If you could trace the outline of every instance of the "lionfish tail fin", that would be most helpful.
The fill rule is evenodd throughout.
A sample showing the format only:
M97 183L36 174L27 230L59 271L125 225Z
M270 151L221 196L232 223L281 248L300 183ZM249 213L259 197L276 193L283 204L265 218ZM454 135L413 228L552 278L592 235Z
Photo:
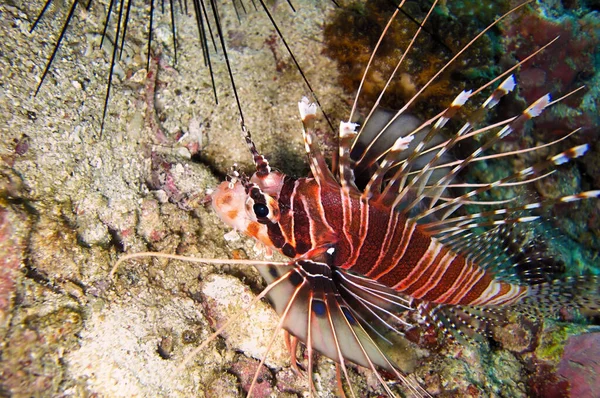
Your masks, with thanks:
M583 317L586 319L600 319L600 276L583 276L570 277L530 286L528 295L522 299L520 303L516 304L517 308L526 313L539 316L541 312L541 315L564 319L575 320L579 317Z
M460 343L477 342L481 342L487 338L493 337L495 329L503 326L510 322L510 311L504 308L496 307L455 306L442 304L422 303L418 308L419 313L425 324L432 326L441 332L448 338L456 341Z

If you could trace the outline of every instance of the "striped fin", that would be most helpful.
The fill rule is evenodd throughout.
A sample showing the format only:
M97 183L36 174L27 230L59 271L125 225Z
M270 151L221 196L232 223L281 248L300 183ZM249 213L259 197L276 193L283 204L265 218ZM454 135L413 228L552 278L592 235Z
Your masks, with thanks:
M417 167L415 171L406 171L408 179L425 174L426 176L419 185L419 194L424 188L428 190L425 196L421 194L421 198L428 197L439 199L446 188L467 187L473 187L477 184L457 184L445 183L442 188L432 185L427 187L426 183L431 179L431 170L438 170L448 181L448 169L463 164L464 160L446 161L441 157L459 142L472 137L486 133L495 128L506 126L518 118L513 117L492 125L485 126L471 132L488 107L496 104L499 99L513 89L515 83L511 74L492 94L483 104L481 108L471 114L463 126L451 139L426 149L418 156L427 158L425 166ZM518 150L503 152L485 156L479 156L470 160L470 163L502 158L535 151L544 148L553 146L577 133L580 129L576 129L568 134L554 141ZM554 104L579 91L581 87L560 98L549 103L548 105ZM418 126L420 130L441 116L441 114ZM399 163L391 168L402 167L403 163ZM473 94L479 92L485 85L476 90ZM434 178L433 181L438 182L442 178ZM432 199L430 206L435 203ZM405 208L411 208L406 204Z
M600 197L600 190L582 192L577 194L564 196L559 198L546 200L515 207L499 209L450 218L439 221L430 222L424 225L425 230L432 234L439 236L444 234L476 228L534 221L540 219L540 216L525 216L510 218L508 217L522 211L529 211L546 207L551 207L560 203L568 203L581 200ZM474 221L478 219L483 219L483 221Z
M403 201L409 190L418 183L419 193L425 188L433 173L431 171L436 163L443 159L450 149L480 122L486 112L495 106L501 98L512 91L516 84L513 76L509 75L492 93L482 104L480 109L468 116L467 121L452 139L440 143L439 132L467 101L473 95L471 91L464 91L457 96L448 109L429 121L434 124L426 135L415 140L416 144L402 158L395 153L396 144L387 146L387 150L379 149L386 142L382 139L386 136L381 131L377 136L381 142L376 145L371 143L370 158L363 154L363 162L368 166L379 161L380 165L372 175L368 188L365 188L365 194L371 196L375 195L375 199L379 198L378 191L385 174L392 168L398 168L386 189L387 198L383 196L382 201L397 204ZM406 141L423 133L423 125L415 128L408 134L404 133L398 140ZM388 125L379 127L379 131L388 128L390 133L395 131ZM418 167L414 173L410 173L411 168ZM436 177L438 181L442 176ZM398 190L402 193L397 195ZM405 186L407 181L411 182Z
M358 192L358 190L355 185L355 180L353 162L350 157L350 146L357 134L356 129L358 125L354 123L340 121L339 136L339 165L338 163L339 171L339 177L342 188L345 192L351 191Z
M539 284L530 287L528 294L516 307L534 315L542 314L548 316L559 317L560 311L564 310L571 311L577 311L582 315L589 317L596 317L600 316L600 277L596 276L586 275L584 276L572 277Z
M515 118L508 124L502 128L493 136L456 166L444 177L438 181L423 194L418 196L411 204L407 206L410 209L422 200L426 196L432 197L431 206L434 206L445 187L452 180L475 159L481 155L485 151L493 146L494 144L513 132L513 131L521 129L526 121L540 114L550 102L550 95L544 95L522 112L522 114Z
M541 173L547 169L554 166L563 164L572 159L582 156L589 148L589 144L584 144L569 149L556 155L549 157L545 160L506 177L472 190L463 195L437 205L426 211L420 213L416 218L417 220L445 209L452 208L444 216L444 218L456 210L457 206L461 206L463 201L482 193L501 186L506 183L518 179ZM586 193L580 199L586 198ZM588 197L595 197L593 193Z
M478 110L474 112L467 118L467 122L461 127L457 133L440 148L437 151L431 160L421 168L411 181L409 185L403 188L403 192L400 195L399 201L404 197L406 191L416 184L420 179L422 180L418 194L421 195L423 190L423 186L427 183L431 174L429 171L461 138L470 131L482 120L484 115L498 103L502 97L514 90L516 83L513 75L509 75L493 92L483 103ZM450 108L438 120L434 126L434 130L440 130L460 108L472 95L472 91L463 91L453 102ZM400 173L402 169L397 172Z
M510 312L502 308L489 308L466 306L453 306L440 304L422 303L418 308L420 316L425 324L434 326L439 330L443 332L445 336L460 343L481 342L486 338L492 338L496 328L506 325L509 321Z
M540 316L547 317L561 318L565 314L574 319L583 316L587 318L592 318L600 316L600 280L598 276L580 276L566 278L537 284L527 287L527 295L517 302L505 307L489 307L439 304L424 302L419 304L417 309L424 323L428 325L433 325L447 336L460 342L480 341L484 338L494 338L498 328L505 326L508 322L514 322L514 316L523 315L537 320ZM519 325L527 327L525 322L518 321Z
M305 342L308 352L308 373L312 375L314 353L319 352L339 363L347 379L346 363L349 361L373 370L383 387L390 396L395 396L378 372L380 368L392 373L418 396L428 396L427 392L406 377L383 352L365 329L364 317L352 307L338 290L333 278L332 270L330 265L333 249L321 248L291 262L285 267L258 266L257 269L269 284L278 283L270 289L269 296L275 309L282 317L282 326L301 341ZM371 283L372 289L376 290L377 283Z
M525 5L527 2L517 6L498 18L473 38L470 42L454 55L454 57L438 70L434 76L421 87L405 105L402 109L400 109L390 121L382 130L379 134L383 134L385 131L396 119L405 114L408 109L417 98L437 79L445 72L447 68L451 65L469 48L480 38L501 21L514 12ZM371 146L378 140L380 135L377 135L370 145L364 150L362 156L357 160L357 164L361 164L366 155L370 150ZM443 111L441 114L431 119L415 130L416 131L426 127L439 119L446 111ZM391 81L406 53L420 32L420 28L413 38L413 40L402 57L390 78ZM478 92L499 79L506 74L503 74L475 92ZM437 2L436 0L424 20L428 18ZM378 105L379 99L374 105L367 119L368 120L371 114ZM523 63L519 63L512 67L509 72L515 69ZM443 118L438 122L442 125L445 123ZM385 93L385 87L380 97ZM356 106L356 100L353 108Z
M437 5L438 0L435 0L406 48L389 77L385 85L371 109L352 146L352 152L355 157L358 169L367 168L373 164L370 160L365 167L366 159L375 157L372 155L373 148L380 139L396 121L403 116L409 104L399 111L389 120L385 124L371 139L364 139L365 128L378 108L381 100L386 92L390 84L394 79L407 54L411 49L422 30L423 27ZM382 33L366 68L354 102L349 120L351 120L357 105L360 92L368 71L369 67L376 52L391 23L404 3L403 0L394 13ZM365 148L356 152L356 144L360 142L366 143ZM418 94L412 99L416 99Z
M564 264L559 260L547 255L547 245L540 237L531 238L527 232L536 231L531 225L527 228L518 228L518 226L505 224L484 231L475 233L470 229L449 238L440 238L443 243L451 247L453 251L461 254L474 263L494 274L496 279L513 283L522 283L535 284L552 280L562 276L565 270Z
M396 199L396 203L401 203L409 190L402 190L407 180L412 181L412 185L421 180L417 187L419 195L418 199L414 200L413 204L427 196L433 197L444 192L444 188L435 188L426 185L432 174L431 169L437 170L458 165L464 161L448 162L446 164L434 165L448 150L458 142L476 135L481 134L492 128L515 122L511 129L505 129L502 134L508 134L519 127L528 119L538 114L543 107L540 100L524 111L525 118L515 117L494 125L488 126L474 132L469 133L482 119L486 112L497 104L502 97L514 90L516 83L511 73L516 69L555 42L559 38L555 38L500 75L471 93L461 93L453 103L451 107L430 119L414 129L408 136L415 134L433 124L436 129L442 128L453 114L451 109L458 106L469 98L485 89L500 79L505 79L482 104L480 108L467 117L467 121L459 131L452 139L440 144L428 147L424 150L420 148L417 154L412 155L415 160L427 155L426 166L420 166L412 173L404 160L390 167L392 169L397 167L405 169L397 172L391 180L397 184L396 189L390 188L389 198ZM476 161L496 157L510 156L508 153L489 156L480 156L470 161ZM378 151L375 159L370 159L369 164L381 159L386 155L387 151ZM558 99L547 104L551 105L562 100L580 90L579 88ZM398 117L405 117L399 112L382 130L387 128ZM522 151L532 151L552 144L545 144L538 147L529 148ZM398 190L404 192L399 199L394 194ZM410 209L413 207L404 203L401 208ZM430 188L426 195L421 194L424 188ZM440 180L437 176L433 181ZM412 179L406 178L412 174ZM414 141L421 142L422 138ZM415 174L420 177L414 179ZM361 166L360 162L357 167Z
M361 126L361 134L354 140L351 157L354 162L354 170L356 177L356 184L360 187L364 187L366 183L371 177L374 171L378 168L378 164L386 157L391 148L399 139L412 140L408 148L396 159L396 163L403 161L407 158L417 144L427 135L428 129L417 129L421 124L420 120L410 115L402 115L393 121L394 113L380 108L373 111L369 118ZM427 148L437 145L442 141L438 136ZM362 161L358 161L362 156ZM369 148L368 152L364 151Z
M352 310L340 300L336 307L326 296L335 295L335 286L332 281L324 276L310 275L304 268L316 267L314 268L328 267L323 263L311 260L297 260L292 262L286 268L276 267L257 267L267 283L271 283L282 275L286 275L285 281L272 289L269 296L276 311L281 314L295 293L296 297L283 326L302 341L317 351L339 362L337 349L334 342L328 317L343 314L346 321L339 323L338 335L346 335L337 339L348 339L352 347L346 358L369 369L369 359L364 355L363 350L374 353L379 350L370 343L361 341L362 336L354 338L351 330L357 322ZM389 361L381 354L377 355L373 354L371 361L378 366L392 372ZM365 344L368 348L360 348L359 344ZM342 326L345 322L346 328Z
M408 173L415 161L421 154L428 144L437 136L439 132L446 124L458 111L466 102L469 98L471 92L467 91L463 91L455 98L450 107L445 110L437 119L434 125L423 140L419 142L413 151L405 161L400 166L399 170L395 172L389 183L382 193L382 201L385 203L391 203L392 208L398 206L406 196L410 187L418 180L419 174L412 180L408 187L406 187ZM444 155L441 152L440 156ZM425 164L424 168L428 167Z
M421 303L418 307L418 311L425 323L434 325L452 339L456 339L461 342L478 341L485 337L494 337L497 328L502 327L509 323L511 318L520 314L535 319L541 316L560 318L561 312L568 311L572 317L583 316L590 318L600 316L600 293L599 280L597 276L580 276L542 283L528 287L526 296L517 302L507 307L453 306L441 304Z
M402 314L415 309L412 304L412 299L404 297L399 293L369 278L356 275L340 269L336 269L335 274L339 277L338 282L340 293L351 306L358 317L362 320L364 325L378 335L381 339L386 340L380 332L382 330L389 330L393 331L399 335L403 335L405 330L414 326L401 317Z
M381 163L371 177L365 188L364 187L363 197L376 199L381 190L385 175L390 168L395 164L398 158L403 152L407 150L414 137L415 136L402 136L397 139L392 146Z

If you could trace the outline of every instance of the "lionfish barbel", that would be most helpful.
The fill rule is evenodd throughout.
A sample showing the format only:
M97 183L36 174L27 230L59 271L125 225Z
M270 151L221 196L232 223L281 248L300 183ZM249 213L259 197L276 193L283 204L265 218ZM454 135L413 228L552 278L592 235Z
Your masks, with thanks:
M556 315L559 310L570 307L587 313L600 309L599 283L594 276L547 280L554 266L531 254L524 257L509 250L510 229L540 219L532 211L583 199L600 197L600 191L589 191L553 199L522 203L511 200L483 201L477 197L492 190L528 184L548 176L553 168L583 155L589 149L586 143L569 149L492 182L476 184L455 182L467 166L484 159L509 157L516 153L501 153L483 156L484 152L558 101L545 94L519 114L492 125L483 122L484 115L517 86L512 72L555 41L554 40L475 91L461 91L446 109L407 133L398 133L394 123L403 117L414 100L458 57L493 26L527 2L508 12L482 31L407 102L388 122L369 133L369 121L378 108L376 103L360 127L352 122L360 90L348 121L340 123L337 152L329 167L317 144L315 123L318 108L305 97L298 103L311 176L295 179L271 168L266 158L259 153L245 125L241 128L257 169L251 177L236 171L211 194L212 206L219 217L229 226L255 239L269 251L273 249L292 259L285 263L245 260L255 266L269 285L254 302L268 295L280 319L276 333L284 328L291 343L290 353L295 364L297 343L302 341L307 350L310 395L315 391L312 379L315 351L333 360L349 384L347 362L371 369L388 395L396 396L379 370L386 371L416 396L429 396L428 391L402 372L379 345L380 330L391 330L400 334L420 324L432 325L460 340L488 335L511 311L531 315ZM440 134L468 100L494 84L496 88L448 139ZM476 149L462 160L450 160L449 153L460 141L484 136ZM195 259L207 263L240 263L244 260ZM419 26L404 56L422 31ZM528 153L559 141L525 149ZM361 87L378 48L374 48ZM231 319L212 335L217 335L231 324ZM251 395L258 376L258 370L247 394ZM479 207L481 211L465 211L466 205ZM124 259L145 255L140 253L123 257L112 270ZM405 56L388 79L392 81ZM451 195L453 189L463 189L459 195ZM421 26L437 5L435 1ZM390 20L394 20L403 0ZM379 40L386 35L389 22ZM351 384L348 390L355 397Z

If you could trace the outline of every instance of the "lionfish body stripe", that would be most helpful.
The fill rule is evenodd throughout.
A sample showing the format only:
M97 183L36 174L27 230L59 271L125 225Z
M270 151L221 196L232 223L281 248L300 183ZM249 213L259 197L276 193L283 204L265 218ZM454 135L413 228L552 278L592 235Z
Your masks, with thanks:
M454 181L463 169L482 158L482 154L552 104L549 94L544 95L522 112L492 126L481 125L484 114L515 88L516 80L509 72L491 81L502 81L450 138L440 138L439 134L464 104L486 87L460 93L446 110L407 133L394 133L390 127L402 114L402 110L375 133L349 122L340 122L339 146L333 168L329 168L319 149L315 133L316 107L305 98L298 103L302 120L305 146L312 176L295 179L270 168L265 157L258 154L248 133L246 137L258 171L250 178L243 176L221 184L212 195L212 205L219 217L227 224L290 258L287 266L257 266L268 284L277 283L269 295L277 312L285 315L281 325L290 333L308 346L310 373L312 369L312 352L317 351L338 362L346 374L346 360L376 371L379 367L391 372L417 395L429 394L411 383L376 343L374 337L378 329L391 329L400 333L414 326L404 314L416 314L421 321L466 336L465 330L483 334L501 320L503 310L536 310L543 314L552 314L564 307L597 310L599 299L596 278L541 281L546 265L533 255L525 259L510 253L506 229L536 220L540 216L528 214L531 210L599 196L600 191L592 191L521 205L499 201L493 202L477 201L477 196L494 189L529 183L548 174L552 168L585 154L587 145L572 148L495 181L479 184L455 184L467 190L455 196L448 196ZM458 142L490 131L494 131L461 161L449 161L446 156ZM483 210L464 215L465 204L480 206ZM388 145L375 143L386 134ZM530 264L527 271L519 274L522 263ZM499 153L488 158L500 158L511 155ZM392 393L378 375L387 393ZM508 269L509 277L498 277ZM501 209L489 210L490 203Z

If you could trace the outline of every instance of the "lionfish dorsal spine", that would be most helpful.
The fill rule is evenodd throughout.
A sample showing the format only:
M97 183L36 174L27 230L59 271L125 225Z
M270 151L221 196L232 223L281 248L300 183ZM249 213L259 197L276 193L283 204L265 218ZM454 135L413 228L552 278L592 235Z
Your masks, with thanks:
M455 198L448 200L420 213L416 218L418 220L454 205L460 205L462 202L482 193L494 188L500 187L514 180L534 174L539 174L551 167L562 164L572 159L582 156L587 150L589 146L586 143L569 149L556 155L550 157L543 161L498 180L484 185ZM511 222L516 222L516 220L511 220ZM471 226L473 229L477 226Z
M298 103L299 110L303 126L303 135L306 152L308 156L309 164L313 176L319 185L328 183L331 184L337 184L337 181L330 171L325 159L320 150L315 135L315 123L317 107L315 103L311 103L305 96Z
M412 97L395 115L378 134L367 147L356 163L360 164L374 144L396 119L406 111L415 99L419 97L428 87L435 80L469 47L490 29L513 12L527 4L527 2L517 6L498 18L491 24L478 34L449 61L427 82ZM382 200L389 202L391 196L395 207L403 201L405 192L404 187L406 183L407 175L403 170L399 170L380 196ZM368 121L378 104L386 89L413 43L420 32L422 27L437 3L437 0L430 9L422 24L421 24L391 75L374 106L372 108L367 117ZM415 132L426 126L435 120L441 125L445 124L444 112L442 112L442 116L438 115L423 124L420 128L416 129ZM376 52L381 39L381 37L373 52L362 79L357 95L357 100L364 80L373 57ZM479 89L475 93L480 91L520 65L526 60L524 60L506 72ZM394 13L383 32L382 37L386 34L390 24L396 14ZM361 128L353 145L357 142L363 129ZM352 115L356 106L356 99L351 114ZM404 162L405 169L409 162ZM396 195L397 192L402 192L402 195ZM411 205L404 208L410 209ZM544 48L550 44L550 41Z
M360 136L363 132L365 127L377 109L383 97L398 71L422 30L424 25L437 5L438 0L435 0L415 33L412 37L408 45L404 50L400 58L389 77L379 95L368 114L351 147L353 150ZM366 67L361 80L349 119L351 121L355 110L364 80L365 80L372 61L379 47L383 38L387 33L390 26L404 2L403 0L389 20L386 26L382 32L378 41L371 55L369 62ZM364 157L369 151L377 140L388 130L394 121L398 119L408 108L409 103L401 109L394 116L369 143L362 156L356 162L358 165L364 161ZM419 94L416 94L414 99ZM367 167L371 165L370 163Z
M423 92L452 64L469 48L480 38L501 21L514 12L529 3L528 1L513 8L498 18L475 36L444 65L417 91L395 115L390 121L382 130L380 134L373 140L376 141L379 137L392 123L392 122L405 113L415 100L420 97ZM359 163L364 159L364 155L371 149L372 143L364 152L362 157L356 162ZM426 17L427 19L437 2L437 0L430 9ZM432 120L437 120L440 115L436 115ZM416 36L420 32L420 28L415 35ZM493 83L496 79L493 79L489 84ZM404 59L402 56L400 63ZM400 62L397 66L399 68Z
M420 141L406 160L402 162L398 170L394 174L384 192L384 196L394 195L395 197L391 205L394 209L403 201L409 191L418 182L422 184L418 192L423 190L428 179L428 170L437 159L441 158L445 152L442 146L435 157L427 164L407 183L408 173L417 158L420 157L427 145L437 136L440 131L467 101L471 95L471 91L463 91L454 99L450 106L444 111L424 138ZM420 193L415 200L416 204L423 199ZM409 205L405 210L409 210L413 207ZM417 132L413 131L409 136Z
M371 177L364 190L363 195L364 198L376 200L382 190L385 175L396 163L400 154L408 149L410 144L414 139L414 135L400 136L390 148L385 155L385 156Z
M524 205L499 209L450 218L446 218L441 220L422 225L430 233L436 235L445 235L454 232L461 232L470 229L492 226L506 225L514 223L532 222L540 219L540 216L521 216L515 217L519 212L550 207L560 203L569 203L581 200L599 197L600 191L596 190L592 190L562 197L529 203ZM486 220L482 222L475 222L479 219ZM500 216L499 219L495 216Z
M509 75L493 92L483 103L480 108L466 117L467 120L454 136L445 142L439 145L429 149L429 151L438 150L433 158L423 168L422 172L431 168L438 162L443 155L447 152L467 133L472 130L483 117L486 111L488 111L498 104L501 98L514 90L516 83L513 75ZM454 101L450 109L455 108L453 112L454 114L473 94L472 90L467 92L463 91ZM445 115L441 118L448 118L449 116ZM446 120L444 124L448 121Z
M536 101L518 116L504 120L505 124L498 132L476 149L468 156L457 164L444 176L428 188L427 193L430 193L434 200L428 211L420 213L417 217L419 219L452 205L457 204L462 199L467 199L486 190L493 188L500 184L510 181L518 177L518 175L510 176L490 184L488 186L473 190L466 194L449 201L436 205L433 204L438 201L441 193L454 178L471 163L487 150L516 129L521 128L526 121L534 117L538 116L549 103L549 95L545 95ZM418 196L411 204L406 207L410 209L421 201L423 196Z
M387 23L379 37L377 42L372 52L371 53L368 61L360 81L353 104L348 120L351 122L356 111L360 95L368 73L377 52L380 46L383 39L387 33L393 21L396 17L404 4L405 0L403 0L396 8L394 12L390 18L389 18ZM380 93L377 103L382 99L385 89ZM371 111L367 117L367 121L376 107L374 106ZM388 86L392 79L392 77L389 78L386 87ZM395 72L399 66L401 61L400 61L397 66ZM404 51L405 55L408 49ZM360 136L360 130L358 134ZM396 73L394 72L392 76Z
M343 192L347 194L351 189L355 192L359 192L355 185L355 178L353 168L353 162L350 157L351 147L351 143L353 142L357 135L356 129L358 125L356 123L340 121L338 144L338 170L341 187Z
M434 156L415 178L419 178L422 174L436 166L441 167L445 165L435 165L442 157L446 153L455 146L455 144L461 140L464 135L471 131L484 116L486 112L493 108L500 100L503 97L515 89L516 83L513 75L509 75L492 93L483 103L480 108L468 116L466 121L456 134L444 143L429 150L437 150ZM429 208L433 207L440 198L446 187L448 187L449 182L442 188L438 183L430 187L427 194L430 199ZM468 96L474 95L470 91ZM463 98L465 102L469 98Z
M253 160L256 169L256 173L259 178L267 176L271 172L271 168L267 159L263 155L259 153L253 140L250 132L247 128L243 122L241 124L241 128L243 136Z

